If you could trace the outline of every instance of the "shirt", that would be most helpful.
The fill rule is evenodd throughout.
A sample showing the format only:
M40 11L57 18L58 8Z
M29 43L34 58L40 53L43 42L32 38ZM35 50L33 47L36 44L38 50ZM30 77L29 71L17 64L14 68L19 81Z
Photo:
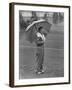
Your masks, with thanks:
M44 35L45 34L42 34L38 32L37 31L37 35L36 33L37 37L40 37L44 42L46 39Z

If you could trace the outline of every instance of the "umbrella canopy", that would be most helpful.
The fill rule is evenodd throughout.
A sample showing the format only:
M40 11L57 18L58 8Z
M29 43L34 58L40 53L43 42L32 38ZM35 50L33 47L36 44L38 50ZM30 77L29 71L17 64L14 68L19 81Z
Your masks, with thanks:
M44 28L44 30L48 33L50 31L51 25L50 23L43 19L35 21L27 27L25 31L26 31L27 35L27 40L31 42L31 43L35 41L36 37L36 33L40 27Z

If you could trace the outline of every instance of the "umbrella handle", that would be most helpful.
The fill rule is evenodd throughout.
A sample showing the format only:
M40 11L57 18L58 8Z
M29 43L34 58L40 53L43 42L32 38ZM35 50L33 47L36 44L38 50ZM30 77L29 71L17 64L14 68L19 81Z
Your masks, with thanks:
M37 29L37 28L35 24L35 28ZM35 32L36 34L37 32L37 30Z

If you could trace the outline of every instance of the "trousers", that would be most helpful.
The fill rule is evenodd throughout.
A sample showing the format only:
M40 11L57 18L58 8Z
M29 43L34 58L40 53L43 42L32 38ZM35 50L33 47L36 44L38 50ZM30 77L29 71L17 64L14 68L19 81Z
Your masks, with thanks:
M37 45L37 49L36 58L36 62L37 66L36 64L37 71L42 71L43 67L44 55L44 44L42 45Z

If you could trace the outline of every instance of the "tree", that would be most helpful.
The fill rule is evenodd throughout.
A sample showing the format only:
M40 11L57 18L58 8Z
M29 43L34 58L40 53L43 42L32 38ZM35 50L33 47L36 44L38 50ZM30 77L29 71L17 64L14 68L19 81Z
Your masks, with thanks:
M48 20L47 13L45 13L43 19Z
M64 19L64 15L61 14L63 13L59 13L59 20L61 23Z
M53 14L53 23L56 24L58 23L58 14L59 13L55 12Z
M25 29L27 27L27 23L24 21L21 11L19 15L20 25L20 30L23 29Z
M38 19L36 13L37 12L32 11L32 13L31 22L36 21Z

